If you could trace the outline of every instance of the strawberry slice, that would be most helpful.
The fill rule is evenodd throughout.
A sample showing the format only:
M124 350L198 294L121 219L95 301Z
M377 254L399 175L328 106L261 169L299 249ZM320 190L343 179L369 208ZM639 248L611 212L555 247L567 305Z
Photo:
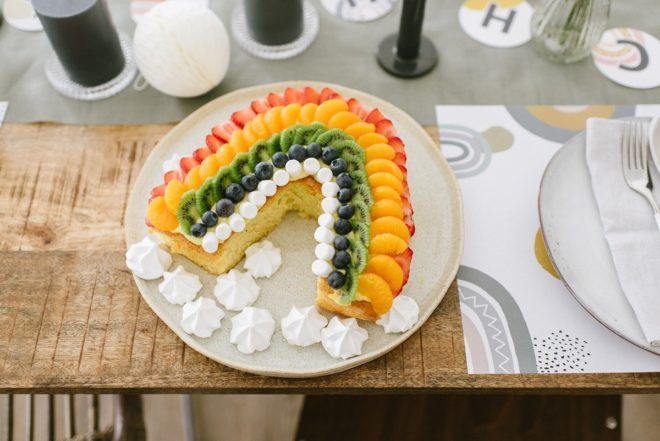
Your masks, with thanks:
M207 147L210 151L214 153L218 151L218 149L227 141L222 141L215 136L213 135L207 135L205 139L205 142Z
M231 116L231 121L239 127L243 128L247 122L251 121L257 114L250 108L245 109L234 112Z
M198 161L193 157L187 156L189 157L183 157L180 161L180 165L183 172L187 174L191 169L195 167L200 165L200 162Z
M376 127L376 132L381 134L388 138L396 137L396 131L390 119L384 119L375 123Z
M385 119L385 118L382 114L379 109L375 108L367 115L367 117L366 122L374 124L376 124L380 121Z
M182 181L182 179L181 174L179 170L170 170L164 174L164 181L167 185L171 180L177 180Z
M413 252L411 248L407 248L403 253L393 257L395 260L403 270L403 281L402 288L397 292L392 294L396 297L401 291L407 282L409 278L411 261L413 256Z
M352 98L347 101L349 111L353 113L363 120L367 117L368 113L367 111L357 99L353 98Z
M152 228L153 228L153 226L145 216L145 222L147 227ZM150 199L149 203L151 201Z
M402 172L404 167L405 169L405 163L406 165L407 158L406 154L401 152L397 152L394 159L393 160L402 170Z
M314 103L318 104L320 101L321 95L314 89L310 87L306 86L303 90L303 93L305 97L305 103Z
M285 104L290 104L294 103L305 104L305 96L303 91L289 87L285 89L284 94L284 98Z
M150 194L150 201L156 197L160 196L164 196L165 192L165 187L166 189L167 184L162 184L160 185L155 187L151 189Z
M214 153L207 147L200 147L194 151L193 156L200 164L207 157Z
M269 93L266 99L270 106L273 107L284 105L284 98L277 94L273 92Z
M402 196L401 200L402 200L404 218L408 217L412 219L412 214L413 216L414 211L410 202L407 196Z
M330 99L338 98L340 99L342 98L340 94L339 94L333 90L327 87L326 87L321 90L320 95L320 100L318 101L322 102L326 101Z
M217 125L212 128L212 134L222 142L220 143L226 143L230 141L231 135L238 127L231 121L228 121Z
M261 100L256 100L252 101L251 105L251 109L257 114L266 113L271 107L267 100L263 99L259 99Z
M398 153L403 153L405 156L405 147L403 141L399 138L395 136L396 137L392 137L388 138L388 144L393 147L394 151Z
M407 179L407 172L408 174L407 168L405 165L397 164L399 168L402 172L404 177L404 180ZM396 155L395 157L395 164L396 162Z

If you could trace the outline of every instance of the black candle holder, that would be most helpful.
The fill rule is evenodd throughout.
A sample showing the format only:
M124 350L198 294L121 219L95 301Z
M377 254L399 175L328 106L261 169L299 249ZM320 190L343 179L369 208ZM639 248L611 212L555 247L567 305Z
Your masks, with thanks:
M437 50L430 40L422 35L422 28L425 4L425 0L404 0L400 24L399 33L390 35L381 41L378 48L377 57L380 66L389 73L395 76L403 78L413 78L422 76L431 71L436 65L439 58Z

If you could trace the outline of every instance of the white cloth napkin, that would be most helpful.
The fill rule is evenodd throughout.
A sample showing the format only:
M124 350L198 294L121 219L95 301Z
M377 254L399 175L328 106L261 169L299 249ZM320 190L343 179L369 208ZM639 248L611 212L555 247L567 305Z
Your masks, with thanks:
M660 232L654 218L653 211L646 200L627 186L623 174L621 157L621 143L624 124L620 121L591 118L587 124L586 159L596 200L605 234L621 286L650 346L660 346ZM655 183L654 197L660 201L660 176L652 169L652 177Z

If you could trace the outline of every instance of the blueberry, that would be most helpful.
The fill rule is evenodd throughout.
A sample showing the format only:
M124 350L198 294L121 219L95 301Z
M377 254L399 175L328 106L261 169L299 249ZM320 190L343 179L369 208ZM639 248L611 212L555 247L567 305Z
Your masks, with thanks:
M256 190L259 182L259 178L254 174L248 174L250 175L243 176L241 179L241 184L245 191L250 192Z
M235 203L240 202L244 198L245 192L242 187L238 184L232 182L225 190L225 194L228 199Z
M317 158L321 157L322 149L321 145L315 142L310 144L307 147L307 156L313 158Z
M347 164L345 160L341 158L335 158L330 164L330 168L334 175L336 176L346 171L347 169Z
M289 148L288 153L290 159L298 160L300 162L304 161L306 159L307 155L307 154L306 150L304 146L298 144L294 144Z
M272 178L274 172L273 165L268 162L261 162L256 165L255 171L256 177L260 180L266 180Z
M352 230L352 226L350 222L346 219L341 218L336 221L335 220L334 228L336 233L341 235L345 235L351 232Z
M332 289L338 289L344 286L346 282L346 278L344 274L341 272L337 271L333 271L328 277L328 283Z
M285 167L286 162L290 159L289 158L286 153L280 152L276 152L272 157L271 159L273 163L276 167L282 168Z
M341 250L345 250L349 248L349 242L346 236L339 235L334 238L334 245L335 249L341 251Z
M190 229L191 234L195 237L202 237L206 234L207 228L207 227L200 223L195 223L197 224L192 225Z
M332 261L334 266L339 269L344 269L348 267L351 263L351 258L348 252L346 251L338 251L335 255Z
M345 204L347 205L340 205L337 212L340 218L346 219L350 219L353 215L355 211L355 207L351 205Z
M332 147L326 147L322 149L322 160L327 164L329 164L334 160L339 157L339 151L336 149Z
M228 199L220 199L216 204L216 210L217 214L221 217L227 217L231 216L234 212L234 205L232 201Z
M202 216L202 223L207 227L212 227L216 225L218 221L218 215L212 211L206 211Z
M338 198L339 202L344 203L348 203L351 199L353 195L353 191L349 188L341 188L339 191L337 198Z
M353 181L349 174L345 172L342 172L344 173L340 173L336 178L336 181L337 185L341 188L351 188L353 183Z

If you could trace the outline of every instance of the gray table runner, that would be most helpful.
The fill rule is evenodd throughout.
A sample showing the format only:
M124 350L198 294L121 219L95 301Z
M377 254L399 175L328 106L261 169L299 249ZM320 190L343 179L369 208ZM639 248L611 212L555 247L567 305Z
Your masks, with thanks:
M231 68L222 84L204 96L192 99L179 99L166 96L151 88L139 93L131 88L110 99L91 103L80 102L60 96L47 82L42 68L51 49L44 33L23 33L3 22L0 26L0 101L10 101L6 122L52 121L77 124L152 123L178 121L201 105L222 94L243 87L275 81L305 79L338 83L380 96L407 111L422 124L433 124L435 104L633 104L656 103L660 101L660 88L644 91L628 89L611 82L598 73L590 60L567 66L557 65L540 58L529 44L515 49L497 49L484 46L470 39L459 27L457 15L461 0L428 0L424 32L436 43L441 55L440 65L429 75L418 80L400 80L388 75L378 67L374 54L380 39L397 29L401 5L400 0L392 13L375 22L362 24L343 22L329 15L316 0L312 0L321 16L321 30L315 43L301 56L286 61L265 61L254 58L232 43ZM660 37L660 3L656 0L614 0L609 27L625 26L634 27ZM113 18L121 30L132 35L134 29L127 0L109 0ZM229 29L229 16L237 0L211 0L212 7Z

